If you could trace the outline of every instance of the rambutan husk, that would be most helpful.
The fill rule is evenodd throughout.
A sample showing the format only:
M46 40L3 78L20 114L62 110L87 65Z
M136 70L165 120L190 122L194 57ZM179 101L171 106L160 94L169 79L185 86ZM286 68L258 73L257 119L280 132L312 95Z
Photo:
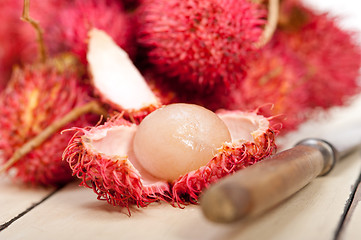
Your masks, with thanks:
M72 139L63 154L63 158L69 163L74 175L83 180L80 185L93 189L98 196L98 199L106 200L110 204L128 208L130 204L135 204L140 207L144 207L148 204L157 200L169 198L170 186L165 182L159 181L149 184L143 184L140 173L128 159L127 152L123 155L110 155L97 151L91 144L92 135L95 135L95 140L99 139L114 129L124 128L124 134L120 134L119 138L107 144L115 144L125 142L122 144L129 144L133 137L132 135L138 126L124 119L121 114L112 118L103 125L91 128L76 128L77 132ZM97 138L97 131L99 133Z
M147 49L148 60L154 65L154 70L182 83L190 89L196 88L200 91L208 91L219 83L226 87L239 82L244 78L247 66L248 57L257 51L256 44L262 34L265 22L266 12L263 4L254 3L248 0L234 1L204 0L200 1L188 0L144 0L140 6L137 14L139 23L138 42Z
M0 148L2 152L3 161L7 163L12 156L20 153L19 159L8 170L15 170L15 178L24 182L36 185L60 185L72 179L71 172L68 166L61 161L61 155L68 142L71 137L71 133L60 134L61 129L66 128L73 126L85 126L95 124L100 118L96 115L85 115L59 127L60 129L49 133L48 136L39 143L35 143L23 154L21 149L30 141L42 133L49 126L61 119L73 109L84 105L91 101L91 89L89 85L81 81L83 73L82 66L78 64L76 59L70 55L63 55L56 58L47 59L44 63L31 64L27 65L22 69L16 69L13 73L12 78L8 86L0 96L0 107L2 114L0 121L2 127L0 130Z
M262 113L268 116L283 114L285 118L281 121L283 125L282 133L293 130L306 120L316 116L321 109L326 110L334 106L341 106L349 103L350 98L360 92L360 85L358 80L361 63L361 51L360 46L356 44L353 33L342 29L337 26L336 20L329 15L317 13L302 5L300 1L289 0L282 3L279 27L270 42L259 52L259 56L250 62L250 68L242 86L231 91L227 107L234 108L249 109L266 104L271 103L275 106Z
M132 149L132 143L137 125L126 120L120 115L111 119L103 125L90 128L75 128L77 132L72 139L63 154L63 159L69 163L74 175L82 180L81 185L94 190L100 200L105 200L110 204L128 208L134 204L140 207L146 207L149 203L161 200L169 202L174 206L182 207L187 204L196 203L201 192L210 184L223 177L255 163L272 154L276 151L275 139L278 129L270 124L270 120L254 112L228 111L223 110L218 113L219 117L227 124L232 136L232 142L223 144L206 165L188 173L171 182L152 177L138 163ZM241 128L248 132L247 137L237 135ZM117 153L107 149L116 144L116 149L124 149Z
M356 42L355 33L343 29L338 26L338 19L326 13L318 13L311 9L305 6L299 1L285 1L281 16L280 29L277 34L277 41L286 45L289 50L294 52L294 57L304 65L305 73L303 78L308 96L307 103L310 108L320 108L327 109L333 106L341 106L348 103L350 97L360 92L361 88L358 79L360 75L359 70L361 66L361 46Z
M281 5L279 25L271 40L263 47L259 49L257 55L249 60L248 64L247 75L239 86L234 86L228 89L219 86L212 92L205 94L197 94L193 91L183 92L183 98L214 110L220 108L248 110L261 106L272 104L273 108L263 108L261 113L267 116L283 115L285 117L279 119L283 126L282 133L294 130L305 121L318 116L321 110L326 110L334 106L341 106L346 105L351 101L353 96L360 93L359 72L361 65L361 53L360 46L356 43L353 33L342 29L337 26L336 19L327 14L318 13L302 5L300 1L290 0L284 0Z

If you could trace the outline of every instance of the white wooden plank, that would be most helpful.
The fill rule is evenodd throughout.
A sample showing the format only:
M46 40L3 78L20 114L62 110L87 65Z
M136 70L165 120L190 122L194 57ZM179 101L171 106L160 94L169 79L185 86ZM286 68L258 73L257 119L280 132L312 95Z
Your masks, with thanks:
M8 178L1 174L0 183L0 225L10 220L30 207L34 204L39 202L53 191L54 191L54 188L42 188L30 187L20 184L16 184Z
M15 222L0 233L0 239L64 239L68 238L75 239L88 239L98 236L104 239L108 238L127 239L193 239L275 239L280 240L285 239L332 239L340 218L343 213L346 201L350 194L351 188L360 173L361 165L361 159L359 154L354 154L339 164L330 175L317 179L283 204L260 217L249 221L226 225L215 224L207 221L203 216L199 206L188 206L184 209L174 208L165 203L152 205L143 209L133 209L131 218L126 215L126 210L111 206L104 202L95 199L95 195L91 190L80 188L74 184L70 185L54 195L42 204Z
M340 239L350 240L355 239L353 240L357 240L361 239L361 230L360 232L361 222L361 183L359 183L358 187L355 194L354 198L349 211L342 231L340 237Z

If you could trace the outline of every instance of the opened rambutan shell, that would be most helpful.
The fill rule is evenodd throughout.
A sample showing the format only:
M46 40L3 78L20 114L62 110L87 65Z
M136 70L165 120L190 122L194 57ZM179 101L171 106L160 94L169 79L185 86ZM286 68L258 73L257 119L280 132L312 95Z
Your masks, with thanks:
M134 136L137 126L118 116L113 118L103 125L92 128L76 129L78 132L70 142L62 157L68 161L73 172L78 178L82 179L81 185L87 187L92 188L98 195L98 199L104 199L111 204L126 207L130 204L134 204L143 207L152 202L168 197L170 190L168 183L159 181L153 183L147 184L142 181L140 173L129 160L127 151L122 155L112 155L105 153L105 150L101 151L91 145L99 144L98 148L110 148L106 151L119 151L119 149L128 148ZM117 138L112 138L106 141L106 145L100 145L103 138L112 134Z
M89 86L81 82L81 77L80 73L82 68L72 56L61 56L54 59L50 59L43 63L27 65L22 69L16 69L13 74L8 86L0 96L0 107L2 114L0 121L0 150L2 153L3 161L10 159L17 149L21 148L25 143L39 134L56 120L60 119L74 108L85 104L91 99ZM61 134L59 130L51 136L43 143L28 153L12 166L9 170L15 170L16 173L15 178L27 183L46 185L58 185L69 181L72 177L69 166L62 161L61 155L72 135L71 133L67 133ZM72 126L85 126L95 124L99 118L92 115L85 115L74 121L68 124L63 128L68 128Z
M148 55L150 62L156 66L155 70L175 78L191 88L196 88L203 92L212 87L217 83L222 83L224 87L240 82L244 78L248 56L255 50L255 44L258 40L262 32L262 27L265 23L266 12L261 5L245 0L236 1L230 0L204 0L200 1L188 0L144 0L141 5L138 15L139 27L138 40L141 44L149 49Z
M132 204L143 207L154 201L163 200L167 201L174 205L180 206L184 204L195 203L203 189L220 178L253 164L274 153L276 149L274 138L277 132L270 124L268 119L253 112L248 113L237 111L224 111L218 113L220 118L224 121L232 135L232 142L224 143L206 165L190 172L173 181L161 180L149 175L145 168L141 167L134 153L132 142L138 126L123 119L121 115L108 121L103 125L91 128L76 129L76 133L64 152L63 157L69 163L74 175L83 180L80 185L93 189L100 199L105 200L111 204L126 207Z

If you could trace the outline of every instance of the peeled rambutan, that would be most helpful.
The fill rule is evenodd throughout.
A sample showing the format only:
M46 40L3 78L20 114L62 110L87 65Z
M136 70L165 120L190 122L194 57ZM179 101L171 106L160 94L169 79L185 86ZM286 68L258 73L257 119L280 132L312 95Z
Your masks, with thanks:
M155 65L155 71L165 74L190 87L206 91L217 83L221 83L225 87L239 82L244 78L248 56L255 52L255 46L262 33L262 28L265 22L266 11L262 5L246 0L204 0L200 1L188 0L144 0L139 8L138 17L139 24L138 41L148 49L149 61Z
M258 115L254 112L226 111L216 114L197 105L181 104L174 104L160 108L149 114L139 125L126 121L121 115L97 127L79 129L64 152L63 157L69 163L74 175L82 180L81 185L93 189L100 199L105 200L111 204L126 207L132 204L143 207L154 201L164 200L176 205L195 203L203 189L224 176L231 174L256 162L273 153L276 148L274 140L276 132L265 117ZM206 156L203 163L188 162L195 156L195 161L199 160ZM218 129L226 134L216 138ZM165 156L176 161L168 164ZM148 169L151 165L153 170Z
M131 55L135 53L135 48L132 43L132 29L128 18L123 9L121 2L117 0L105 0L101 1L91 0L75 0L66 6L58 11L57 14L58 21L55 26L52 24L45 27L45 30L54 42L58 45L62 45L64 51L70 51L77 55L84 64L86 61L86 57L88 38L88 32L93 28L97 28L106 32L113 38L116 43Z
M84 105L91 100L90 93L91 90L88 84L80 82L84 69L72 55L63 55L52 59L47 59L45 63L30 64L14 70L11 80L6 89L0 94L0 107L2 114L0 121L0 150L5 163L14 155L18 154L17 150L22 148L23 145L40 134L50 125L63 117L74 108ZM71 137L70 133L60 134L61 129L54 133L41 144L33 149L11 166L8 170L15 170L15 178L27 183L46 185L58 185L69 181L72 177L70 167L62 161L61 155ZM95 124L100 118L93 115L85 115L63 127L63 129L73 126L85 126Z

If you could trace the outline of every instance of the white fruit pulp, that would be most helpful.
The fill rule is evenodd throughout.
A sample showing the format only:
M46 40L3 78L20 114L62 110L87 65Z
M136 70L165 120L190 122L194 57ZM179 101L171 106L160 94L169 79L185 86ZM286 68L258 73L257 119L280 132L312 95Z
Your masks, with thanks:
M231 137L227 127L219 117L214 113L202 107L191 104L171 104L155 111L147 116L140 124L134 138L134 152L139 162L149 173L158 178L170 181L177 179L180 176L207 164L213 157L217 150L223 143L231 141Z

